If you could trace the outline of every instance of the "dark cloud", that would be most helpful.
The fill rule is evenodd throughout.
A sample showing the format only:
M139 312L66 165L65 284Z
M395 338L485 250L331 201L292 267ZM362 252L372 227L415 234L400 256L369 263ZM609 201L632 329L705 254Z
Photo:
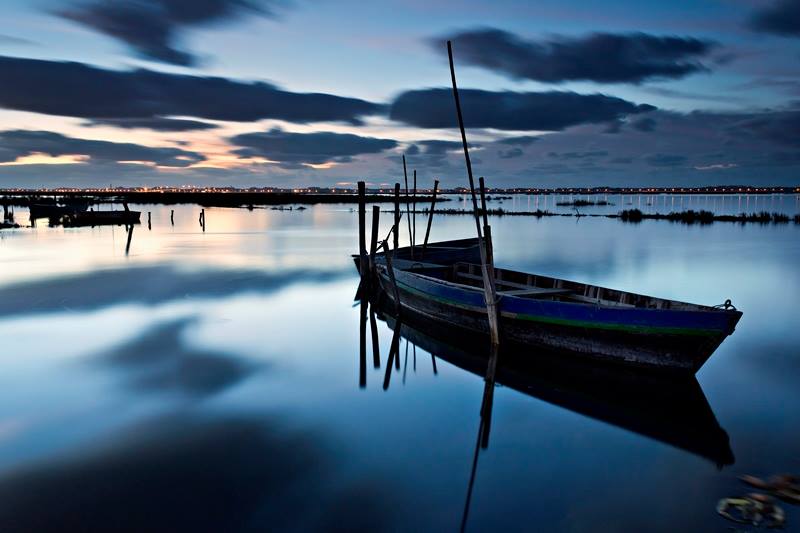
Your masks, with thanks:
M0 68L4 78L15 82L0 84L0 108L90 119L149 119L174 116L245 122L263 119L275 119L298 123L340 121L358 124L363 116L383 112L383 106L362 100L320 93L292 93L265 82L244 82L225 78L196 76L157 72L143 69L123 71L114 71L75 62L60 62L0 56Z
M656 108L646 104L638 105L622 99L601 94L580 94L572 92L551 91L545 92L494 92L475 89L461 89L460 95L464 113L466 127L514 130L559 131L574 125L609 122L633 114L651 111ZM451 128L457 125L451 89L431 88L404 92L398 96L391 105L390 115L393 120L424 128Z
M520 157L524 155L524 153L520 147L514 147L507 150L503 151L504 150L498 151L498 156L502 159L509 159L516 158Z
M526 135L524 136L518 136L508 137L497 140L497 142L502 144L514 146L528 146L542 138L538 136L532 136Z
M231 144L241 147L233 152L242 157L262 157L288 165L319 164L334 162L350 162L353 156L377 153L396 147L398 143L394 140L328 132L301 133L289 132L279 129L273 129L267 132L257 132L237 135L229 139Z
M57 11L58 15L125 43L139 56L151 60L184 66L194 65L197 61L195 56L178 46L183 32L190 28L229 22L248 14L273 15L277 2L270 0L148 0L123 1L91 0L72 3L70 7Z
M210 414L198 410L186 409L115 430L100 441L93 439L76 448L6 470L0 478L0 520L4 532L121 532L312 531L335 530L334 524L347 524L347 531L385 531L398 519L390 502L397 492L390 479L377 472L354 478L341 468L342 456L334 439L321 431L291 428L276 416Z
M800 109L783 111L760 113L746 116L730 125L729 130L734 136L741 138L759 138L777 144L800 148Z
M160 166L183 167L205 160L205 156L199 153L170 147L151 147L135 144L73 138L58 133L45 131L9 130L0 132L0 162L12 162L22 157L37 153L43 153L54 157L68 155L87 156L93 161L111 162L130 161L140 161L152 163Z
M456 154L463 159L463 144L459 141L451 141L432 139L417 141L406 150L405 154L410 165L417 168L430 168L439 170L450 167L448 160L449 155ZM474 144L469 144L470 149L480 148L480 145ZM473 156L472 162L476 164L480 161ZM388 159L394 161L400 161L393 156Z
M197 317L186 317L155 325L138 336L104 352L96 359L102 366L109 366L120 371L129 385L138 390L148 392L175 393L193 397L204 397L216 394L240 382L250 376L258 367L231 354L200 349L186 342L187 329L198 322Z
M562 160L588 159L592 158L603 157L608 155L608 151L588 151L584 152L566 152L560 153L554 152L550 152L547 154L549 157L556 158Z
M633 162L633 158L629 157L617 157L609 160L610 163L615 164L630 164Z
M638 33L622 34L596 33L580 37L559 36L540 40L527 40L515 34L494 28L486 28L457 33L443 38L453 40L456 56L460 62L485 68L514 78L556 83L573 80L586 80L598 82L623 82L638 83L650 79L676 79L706 69L697 59L709 54L716 45L710 41L673 36L661 37ZM442 39L436 39L431 42L440 50Z
M749 26L753 29L759 31L778 35L794 37L800 37L800 3L796 0L777 0L770 5L757 10L752 16L749 22Z
M656 120L650 117L645 117L632 122L632 127L636 130L642 132L650 132L654 131L657 124Z
M73 311L91 311L119 304L137 304L153 306L175 301L184 301L188 298L200 299L254 292L263 295L287 288L297 283L318 283L334 281L345 275L350 275L350 271L336 272L316 272L309 270L286 270L281 273L270 273L259 270L229 269L201 269L189 271L166 265L94 271L90 273L51 278L8 285L0 288L0 301L5 302L0 308L0 317L11 315L62 313L66 304ZM134 248L138 238L134 235Z
M659 154L661 153L648 156L644 158L648 165L656 167L672 167L681 166L686 163L688 158L686 156L674 154Z
M192 120L154 117L152 118L135 118L113 119L94 119L84 124L86 126L111 126L124 129L147 129L157 131L188 131L213 129L218 127L216 124Z

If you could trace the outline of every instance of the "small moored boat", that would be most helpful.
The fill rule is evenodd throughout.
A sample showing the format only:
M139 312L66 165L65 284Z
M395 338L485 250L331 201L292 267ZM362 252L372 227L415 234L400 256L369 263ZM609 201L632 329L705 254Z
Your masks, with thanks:
M660 298L557 278L498 268L494 268L497 291L500 335L503 343L529 347L541 347L600 360L645 368L695 373L734 329L742 315L729 301L720 306L707 306ZM428 245L431 250L446 244L450 260L440 256L435 263L416 253L411 261L411 249L398 249L393 265L402 313L412 313L446 325L489 334L489 328L480 265L472 261L463 261L452 245L458 241ZM394 301L394 287L383 255L375 257L375 277L379 280L381 297ZM470 256L475 239L461 241L461 256Z

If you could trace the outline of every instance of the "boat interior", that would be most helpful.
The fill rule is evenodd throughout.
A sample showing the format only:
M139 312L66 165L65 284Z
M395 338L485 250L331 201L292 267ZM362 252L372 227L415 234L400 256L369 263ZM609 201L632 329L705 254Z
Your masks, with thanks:
M717 308L648 296L614 289L556 278L499 268L495 268L495 284L498 296L511 296L520 298L543 299L575 303L593 304L605 307L711 311L718 310ZM440 280L482 290L483 281L480 264L460 262L449 265L442 265L404 260L396 260L395 268L412 272Z

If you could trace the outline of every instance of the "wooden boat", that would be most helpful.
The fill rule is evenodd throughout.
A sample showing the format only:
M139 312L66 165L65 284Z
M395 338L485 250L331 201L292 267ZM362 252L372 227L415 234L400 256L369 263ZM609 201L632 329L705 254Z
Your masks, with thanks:
M141 212L127 209L122 211L118 210L90 211L77 212L65 215L61 218L62 224L66 227L93 226L100 225L122 225L139 224Z
M722 306L712 307L659 298L572 281L504 269L495 268L501 342L524 347L541 347L609 362L659 370L695 373L734 329L742 314L727 302ZM449 264L439 264L405 259L401 249L393 265L399 295L401 312L421 315L430 320L469 331L489 332L480 265L456 260ZM380 295L394 301L394 290L385 260L375 259L375 273L380 285Z
M56 219L83 211L86 211L88 204L74 205L59 205L55 203L37 203L29 205L29 216L31 220L46 218Z
M445 241L429 244L425 247L418 245L414 246L413 255L411 246L398 248L392 252L392 259L400 264L407 262L433 263L439 265L450 265L457 262L480 263L479 239L475 238L462 239ZM357 270L360 270L360 259L358 255L353 255ZM384 254L377 254L375 261L384 264Z
M593 364L573 358L565 358L556 353L540 352L537 358L526 357L527 353L508 349L501 352L502 365L497 368L496 382L526 395L706 458L720 468L735 462L727 432L721 427L696 378L692 376L682 379L669 379L654 373L645 375L625 369ZM429 321L409 319L399 323L388 311L377 316L385 320L391 329L399 332L402 337L436 357L481 377L485 376L488 354L477 336L457 329L443 328Z

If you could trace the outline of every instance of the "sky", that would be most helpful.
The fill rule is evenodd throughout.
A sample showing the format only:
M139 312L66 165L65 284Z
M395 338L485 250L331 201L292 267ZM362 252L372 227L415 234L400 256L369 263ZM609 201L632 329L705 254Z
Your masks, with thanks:
M0 31L0 188L187 185L254 187L350 186L361 179L376 187L403 180L402 155L425 187L438 178L444 187L466 186L466 174L450 84L446 42L451 39L474 170L492 187L774 185L800 185L800 0L628 1L548 0L528 1L168 0L0 0L5 23Z

